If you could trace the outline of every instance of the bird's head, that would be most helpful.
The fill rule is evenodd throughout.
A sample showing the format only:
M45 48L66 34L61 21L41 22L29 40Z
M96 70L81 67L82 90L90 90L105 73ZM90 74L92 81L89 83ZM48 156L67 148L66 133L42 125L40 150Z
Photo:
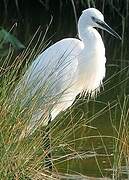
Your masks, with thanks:
M104 22L104 17L102 13L98 10L94 8L89 8L85 10L82 12L83 21L84 20L86 24L87 25L92 27L96 27L104 30L108 32L117 38L121 39L121 37L108 25Z

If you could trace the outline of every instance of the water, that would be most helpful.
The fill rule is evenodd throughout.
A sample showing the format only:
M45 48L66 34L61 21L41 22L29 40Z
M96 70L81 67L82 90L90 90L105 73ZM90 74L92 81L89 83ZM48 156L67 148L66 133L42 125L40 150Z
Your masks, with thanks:
M65 118L65 123L61 123L62 129L65 128L71 129L70 133L66 136L64 132L63 140L60 139L59 145L63 148L60 147L58 152L55 151L54 156L58 156L62 155L65 157L61 159L61 161L65 160L66 162L59 163L57 166L59 170L68 173L81 173L88 176L103 177L112 177L113 171L113 167L115 156L115 151L116 145L114 137L119 137L115 130L116 127L119 127L120 119L120 106L115 103L109 106L102 105L101 103L96 102L88 102L90 103L85 102L85 103L79 107L83 109L83 113L85 110L84 120L81 120L81 122L78 126L74 127L73 126L80 118L79 114L69 123L70 117L68 118L68 122ZM55 138L62 134L61 126L56 133ZM77 113L77 109L76 112L74 110L73 117ZM122 165L120 166L124 166L125 162L121 161ZM127 176L124 173L123 173L123 177ZM73 141L73 144L68 141ZM72 123L73 125L67 125ZM103 107L105 109L102 111ZM64 148L64 143L66 145ZM69 153L73 153L72 155ZM66 158L66 154L68 157Z

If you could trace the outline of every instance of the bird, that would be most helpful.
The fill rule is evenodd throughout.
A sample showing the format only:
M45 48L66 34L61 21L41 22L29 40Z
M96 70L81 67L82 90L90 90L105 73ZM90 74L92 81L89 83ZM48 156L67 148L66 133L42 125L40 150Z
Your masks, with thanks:
M65 38L57 42L49 47L44 51L34 60L25 73L18 84L15 92L15 96L20 93L22 98L21 105L29 107L31 102L35 99L33 111L29 123L28 128L28 132L30 132L40 124L47 125L47 123L52 121L61 111L65 111L69 107L70 107L79 93L86 92L86 94L91 94L93 97L95 93L99 91L106 73L106 66L105 47L101 36L96 28L99 28L106 31L117 38L122 39L104 20L104 16L100 11L95 8L89 8L84 10L83 10L81 15L78 21L78 34L79 38ZM21 93L21 89L24 89L24 93Z

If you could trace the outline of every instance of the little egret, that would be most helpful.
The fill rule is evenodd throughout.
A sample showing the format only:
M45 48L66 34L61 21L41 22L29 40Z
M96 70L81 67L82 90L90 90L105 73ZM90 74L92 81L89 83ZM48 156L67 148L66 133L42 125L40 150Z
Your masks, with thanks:
M78 27L79 39L75 38L66 38L59 41L45 50L44 52L40 54L27 70L21 81L24 82L25 88L27 89L26 96L22 101L22 105L24 105L28 102L33 101L35 94L40 94L36 101L38 108L33 110L32 115L28 129L32 129L38 122L44 124L46 120L48 121L50 113L51 115L51 121L57 116L59 112L66 110L66 108L70 107L78 94L84 92L94 95L94 92L98 91L102 83L106 70L105 65L106 61L104 44L101 37L99 33L95 28L99 28L104 30L108 32L117 38L121 39L119 35L104 22L104 17L102 13L98 10L94 8L88 8L82 12L78 22ZM19 85L16 89L17 93L21 88L19 83Z

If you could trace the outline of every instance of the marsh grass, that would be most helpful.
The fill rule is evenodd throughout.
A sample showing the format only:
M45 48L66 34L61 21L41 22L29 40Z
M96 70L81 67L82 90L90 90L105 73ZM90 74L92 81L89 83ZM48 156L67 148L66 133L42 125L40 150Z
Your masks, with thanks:
M113 173L113 179L121 179L123 174L126 179L128 179L129 177L129 158L128 160L129 154L129 121L128 123L129 117L129 108L128 110L129 104L129 97L124 96L123 101L122 103L118 98L119 109L121 113L120 112L119 121L120 123L116 126L115 124L114 126L114 121L112 126L114 129L115 134L116 132L116 137L117 137L114 142L114 156Z
M88 179L88 177L83 175L84 171L81 170L81 166L85 165L92 159L96 165L92 168L97 171L98 176L104 177L108 176L116 179L124 176L128 176L128 154L129 150L128 139L128 120L129 116L128 107L128 96L119 93L122 98L117 97L113 100L105 101L103 99L108 93L113 91L112 88L106 88L110 83L114 82L113 78L116 78L122 72L126 74L125 69L118 72L107 80L105 86L105 91L101 91L97 99L88 99L84 97L79 98L69 110L60 114L55 121L53 121L48 132L46 134L45 128L40 125L32 134L21 138L21 134L28 124L28 119L31 119L31 115L33 110L33 105L22 109L20 105L23 95L16 101L10 104L10 98L12 93L20 78L25 71L24 69L20 76L18 73L20 68L23 64L23 59L28 65L28 61L30 61L31 57L26 56L26 52L30 53L30 50L26 51L15 59L21 59L21 63L15 63L3 72L2 77L2 81L0 105L0 157L0 178L3 179L63 179L73 178ZM97 121L102 119L103 116L103 120L109 120L113 133L109 134L105 133L98 124ZM52 153L53 170L52 175L44 165L44 160L48 153ZM43 149L46 142L46 137L49 133L51 136L51 148L47 150ZM113 89L118 88L122 86L126 88L124 82L127 84L128 78L124 81L117 82L114 86ZM102 161L106 161L106 167L103 167ZM7 59L13 54L10 52ZM85 174L87 175L94 176L94 171L93 174ZM110 141L111 147L107 145ZM27 118L23 115L27 113ZM100 143L98 148L96 143ZM110 175L106 172L110 171ZM107 119L105 119L105 114ZM87 167L86 170L88 172Z

